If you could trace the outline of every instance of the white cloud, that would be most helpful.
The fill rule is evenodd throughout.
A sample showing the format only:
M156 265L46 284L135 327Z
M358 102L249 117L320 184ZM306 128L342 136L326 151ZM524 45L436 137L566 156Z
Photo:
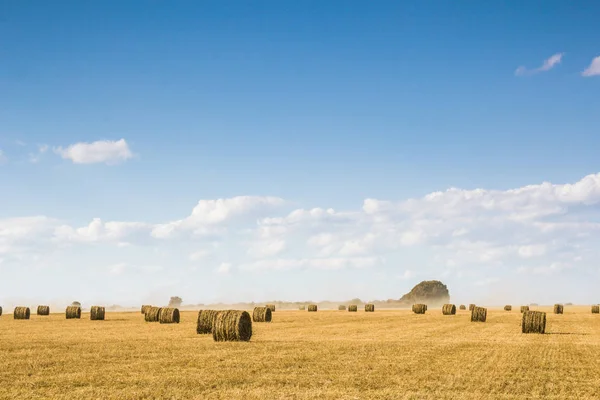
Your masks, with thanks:
M600 56L594 58L589 66L582 72L582 76L587 77L596 76L600 75Z
M381 263L384 261L377 257L337 257L333 258L292 259L259 260L255 262L242 264L239 267L240 270L246 271L269 270L282 270L305 269L314 269L335 270L349 268L369 268Z
M546 252L546 246L544 245L525 245L527 246L523 246L519 247L518 253L521 257L525 258L538 257L544 255Z
M64 159L68 159L77 164L85 164L104 163L108 165L114 165L134 157L125 139L121 139L116 141L111 141L107 140L91 142L91 143L82 142L70 145L66 148L58 147L54 148L54 152L59 155Z
M540 67L533 69L528 69L524 66L518 67L515 72L515 75L519 76L532 75L542 72L549 71L561 62L564 55L564 53L556 53L544 61Z
M221 263L215 272L218 274L225 275L226 275L230 274L232 267L233 266L229 263Z
M198 261L203 259L207 257L211 254L211 251L204 249L205 250L201 250L194 252L189 255L189 260L192 261Z
M151 225L139 222L128 222L110 221L105 223L99 218L94 218L87 226L76 228L64 224L57 227L54 232L54 237L56 241L77 242L91 242L110 241L122 244L122 240L136 233L149 233Z
M257 242L253 243L248 250L248 254L254 257L258 258L262 258L269 257L279 254L285 250L286 246L286 241L279 239L273 240L264 240Z
M403 280L408 280L414 277L414 273L410 270L405 270L403 274L399 275L397 275L397 278Z
M38 147L38 151L34 153L29 153L28 158L30 163L38 163L41 159L42 155L48 151L49 146L44 144L41 144L36 147Z

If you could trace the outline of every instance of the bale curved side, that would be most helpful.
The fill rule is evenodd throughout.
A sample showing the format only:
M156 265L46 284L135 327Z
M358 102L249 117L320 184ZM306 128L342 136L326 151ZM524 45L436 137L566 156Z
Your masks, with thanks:
M143 314L147 313L145 312L153 306L151 305L142 305L141 308L141 313Z
M50 313L50 306L40 305L37 308L37 315L44 316L48 316Z
M99 306L92 306L90 312L90 320L105 320L105 307Z
M471 316L471 322L486 322L487 316L487 309L482 307L479 307L475 306L472 311Z
M15 307L13 317L14 315L14 319L20 319L29 320L30 318L30 308L28 307L23 307L19 306L21 307Z
M424 304L414 304L412 307L412 311L416 314L425 314L427 310L427 306Z
M81 317L81 307L79 306L68 306L65 313L66 315L66 319L80 319Z
M505 311L512 311L512 306L510 305L505 305L504 308Z
M564 310L564 306L561 304L555 304L554 307L554 314L563 314Z
M600 306L598 305L593 305L591 310L593 314L600 314Z
M148 322L158 322L162 308L160 307L155 307L153 306L146 310L145 317L145 321Z
M253 311L252 317L252 321L255 322L271 322L272 318L272 310L268 307L255 307Z
M348 307L348 311L351 312L357 312L358 307L357 306L357 305L352 304L354 305L349 305Z
M456 306L453 304L445 304L444 306L443 304L442 311L443 315L455 315L456 313Z
M215 310L201 310L198 312L197 327L197 334L208 334L212 333L214 322L219 311Z
M162 308L159 314L159 323L161 324L174 323L179 323L180 321L180 313L178 309L179 308Z
M373 304L365 304L365 312L374 312L375 310L375 305Z
M317 306L318 305L312 304L308 306L308 312L317 312L318 308Z
M226 311L222 311L217 314L213 328L213 341L249 341L252 335L252 320L248 312L235 310L228 310Z
M522 333L535 333L544 334L546 327L546 313L538 311L524 311L522 318Z

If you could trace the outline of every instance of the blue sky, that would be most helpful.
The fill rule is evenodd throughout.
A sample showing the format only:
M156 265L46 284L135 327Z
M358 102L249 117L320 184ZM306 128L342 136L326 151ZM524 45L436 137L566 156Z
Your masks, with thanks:
M542 9L535 3L425 2L221 2L5 2L0 4L0 272L0 302L77 299L128 304L156 301L178 294L189 302L289 299L397 298L421 279L440 278L448 284L455 301L592 301L598 277L598 178L600 57L599 3L546 1ZM446 192L432 210L429 194L457 187L463 192ZM529 277L540 284L523 284Z

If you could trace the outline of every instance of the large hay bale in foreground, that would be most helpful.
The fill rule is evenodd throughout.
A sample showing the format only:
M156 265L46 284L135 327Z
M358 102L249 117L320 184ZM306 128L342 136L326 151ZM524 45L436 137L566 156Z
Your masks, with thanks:
M99 306L92 306L90 312L90 320L105 320L105 307Z
M197 334L208 334L212 333L214 322L219 311L215 310L201 310L198 312L197 327Z
M338 308L339 311L346 311L347 307L344 305L339 305Z
M464 305L460 305L459 309L462 310L466 310L466 306Z
M81 317L81 307L79 306L68 306L65 313L66 315L66 319L80 319Z
M475 306L471 312L471 322L486 322L487 316L487 309L482 307L479 307Z
M213 326L213 341L249 341L252 335L252 320L248 312L235 310L227 310L218 313Z
M358 305L352 304L354 305L349 305L348 307L348 311L351 312L357 312L358 307L356 306Z
M308 312L317 312L318 308L316 304L310 304L312 305L308 305Z
M48 316L50 313L50 306L40 305L37 308L37 315L44 316Z
M306 306L304 305L300 306L299 305L299 310L304 311L306 310Z
M593 305L591 309L592 313L595 314L600 314L600 306L598 305Z
M520 312L523 313L526 311L529 311L529 306L521 306L520 308Z
M153 306L151 305L142 305L141 308L141 313L143 314L147 313L145 312Z
M555 304L554 307L554 311L553 309L554 314L563 314L564 310L564 306L561 304Z
M504 308L505 311L510 311L512 310L512 306L510 305L505 305Z
M442 311L443 315L455 315L456 313L456 306L453 304L445 304L444 306L443 304Z
M474 304L469 304L469 311L472 311L476 305Z
M159 323L162 324L175 323L179 323L180 321L180 313L178 309L179 308L162 308L159 314Z
M524 311L522 318L522 333L537 333L544 334L546 326L546 313L538 311Z
M412 311L416 314L425 314L427 307L425 304L414 304L412 307Z
M252 317L252 321L255 322L271 322L272 320L272 310L268 307L255 307L253 311Z
M375 310L375 305L370 303L369 304L365 304L365 312L374 312Z
M23 319L27 320L30 319L30 308L28 307L15 307L14 312L14 319Z
M161 307L157 307L151 306L153 307L148 308L145 313L145 321L148 322L159 322L160 314L162 309Z
M271 310L271 312L275 312L276 308L276 305L274 304L268 304L265 306Z

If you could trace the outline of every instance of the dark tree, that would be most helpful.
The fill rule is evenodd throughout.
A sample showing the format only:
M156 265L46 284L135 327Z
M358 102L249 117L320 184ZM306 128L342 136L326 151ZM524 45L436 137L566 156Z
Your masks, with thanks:
M182 299L181 298L177 296L174 296L170 298L170 299L168 307L172 308L176 308L180 307L182 303Z

